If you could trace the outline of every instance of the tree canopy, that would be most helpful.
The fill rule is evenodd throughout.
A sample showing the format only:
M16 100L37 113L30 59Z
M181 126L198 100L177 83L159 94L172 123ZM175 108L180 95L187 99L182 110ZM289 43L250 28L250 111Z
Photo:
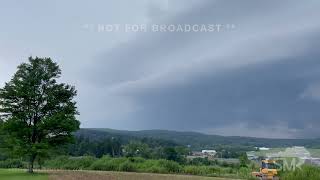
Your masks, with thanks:
M23 156L29 160L29 172L33 172L33 164L37 156L43 156L51 149L59 145L69 142L73 139L73 132L79 129L80 122L75 118L78 113L76 106L76 102L73 100L77 93L74 86L62 83L58 83L57 80L61 75L61 71L58 65L49 58L34 58L30 57L28 63L22 63L10 81L6 83L4 87L0 89L0 121L3 121L3 130L8 137L6 140L6 146L12 152L17 155Z

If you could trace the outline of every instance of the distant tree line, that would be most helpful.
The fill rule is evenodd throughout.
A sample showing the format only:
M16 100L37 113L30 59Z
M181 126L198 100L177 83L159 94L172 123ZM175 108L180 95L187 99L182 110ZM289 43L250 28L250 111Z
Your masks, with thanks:
M66 146L62 146L61 149L64 154L72 156L86 156L88 155L100 158L105 155L109 155L111 157L141 157L147 159L164 159L176 161L181 162L185 161L185 156L190 153L190 149L184 146L180 146L174 143L168 141L164 141L159 139L149 138L137 138L129 139L122 137L110 137L94 139L80 135L76 137L75 142Z

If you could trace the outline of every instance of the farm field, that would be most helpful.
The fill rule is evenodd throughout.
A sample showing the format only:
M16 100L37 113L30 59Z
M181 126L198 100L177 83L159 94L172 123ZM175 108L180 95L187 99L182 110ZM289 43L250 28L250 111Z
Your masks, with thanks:
M140 173L118 172L91 171L66 171L62 170L44 171L39 171L33 175L27 174L25 170L9 169L0 169L0 179L7 180L22 180L20 179L27 180L233 180L225 178L207 177L196 176L180 175L162 174Z

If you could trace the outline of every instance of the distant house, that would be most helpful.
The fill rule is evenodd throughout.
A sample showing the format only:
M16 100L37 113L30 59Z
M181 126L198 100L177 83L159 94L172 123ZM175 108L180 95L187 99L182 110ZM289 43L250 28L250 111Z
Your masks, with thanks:
M202 150L202 154L210 156L215 156L217 152L214 150Z
M197 151L192 152L192 155L188 156L187 155L187 159L203 158L208 158L209 160L213 160L215 155L216 155L217 152L214 150L202 150L201 152Z

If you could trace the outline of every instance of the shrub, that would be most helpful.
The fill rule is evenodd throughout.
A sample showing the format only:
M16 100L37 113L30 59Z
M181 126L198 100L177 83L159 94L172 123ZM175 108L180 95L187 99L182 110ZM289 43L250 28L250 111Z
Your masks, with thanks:
M119 165L119 171L133 172L137 170L137 168L136 168L134 163L129 160L128 160L124 162Z
M140 157L130 157L128 158L131 162L138 163L144 163L146 160L144 158Z
M44 163L44 165L46 168L55 169L62 169L64 164L68 163L68 161L69 157L67 156L60 156L54 159L48 160Z
M82 156L84 157L69 158L69 160L67 164L66 163L66 168L64 169L78 170L85 169L89 169L89 168L95 161L97 159L91 156Z
M108 156L103 156L103 157L97 160L91 165L90 169L95 170L113 171L119 171L120 164L124 163L127 159L128 158L111 158Z
M216 166L185 166L183 170L184 173L192 175L202 175L213 176L220 175L221 171L221 168Z
M23 168L24 166L23 162L19 159L5 159L7 160L0 161L0 168Z
M158 173L168 173L168 170L167 172L166 168L160 166L159 164L159 160L155 160L147 159L149 160L144 160L144 161L136 164L137 168L138 173L139 172L143 172Z
M73 157L61 156L54 159L46 161L44 165L46 168L57 169L63 169L74 170L87 169L95 162L96 158L91 156Z
M246 178L247 179L252 177L251 172L252 171L248 168L246 167L242 167L240 168L238 173L239 177L244 178Z
M104 156L98 159L92 156L72 157L65 156L61 156L54 159L45 162L44 167L54 169L64 169L73 170L86 169L91 170L114 171L141 172L158 173L181 173L193 175L212 176L218 176L225 175L236 174L241 177L246 178L249 170L248 168L242 168L239 170L235 168L229 167L223 167L216 165L189 165L183 166L178 163L174 161L167 160L161 159L156 160L154 159L146 159L139 157L129 157L113 158L108 156Z
M168 172L164 167L156 166L152 166L144 170L147 172L150 173L168 173Z
M160 167L166 168L164 169L169 173L179 173L181 170L181 166L176 162L168 160L159 160L158 162Z
M282 174L281 177L282 180L299 180L303 179L312 180L319 180L320 178L320 167L318 167L307 165L305 165L300 168L302 169L297 169L294 171L287 171Z
M203 168L200 167L202 166L185 166L183 170L184 173L191 175L199 175L203 174Z

